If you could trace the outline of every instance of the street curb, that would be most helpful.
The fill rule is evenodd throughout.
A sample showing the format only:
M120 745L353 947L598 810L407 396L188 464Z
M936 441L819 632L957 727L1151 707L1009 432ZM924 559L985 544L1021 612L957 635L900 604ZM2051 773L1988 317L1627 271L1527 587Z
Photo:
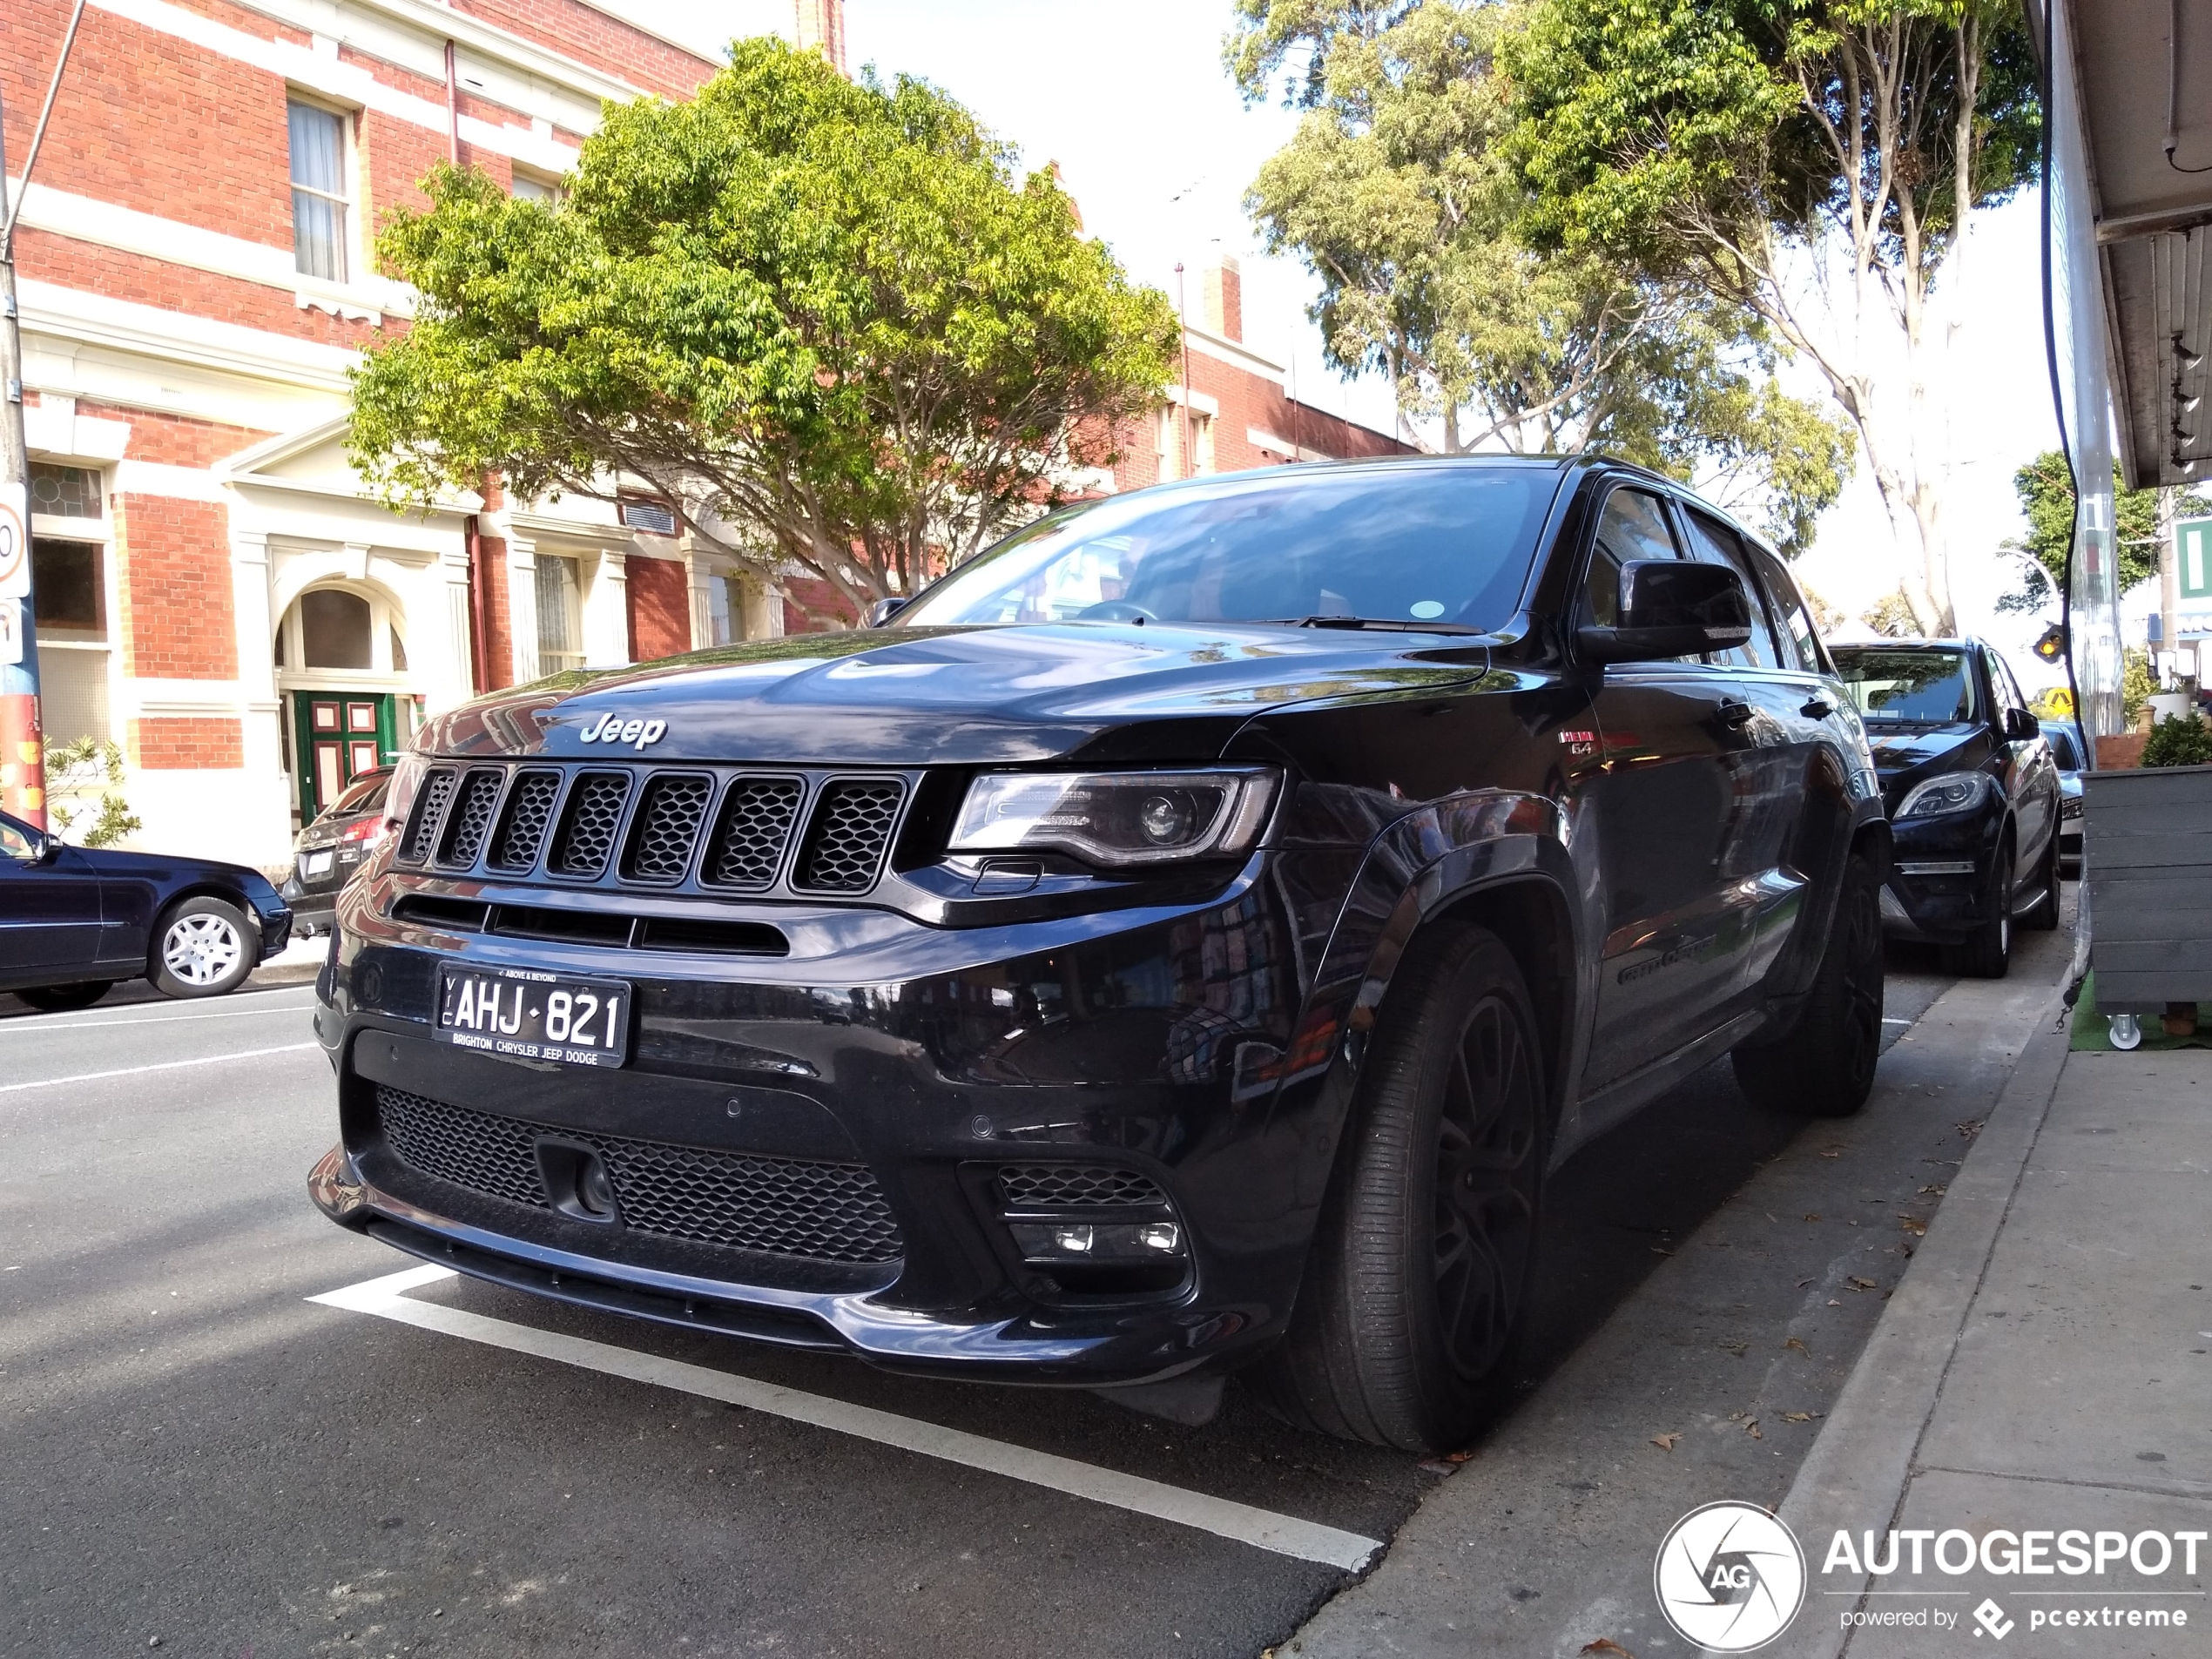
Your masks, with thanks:
M2068 1032L2055 987L2035 1013L2033 1029L1981 1132L1977 1135L1916 1252L1800 1468L1779 1513L1807 1552L1809 1576L1816 1577L1833 1529L1886 1531L1896 1524L1921 1442L1950 1372L1970 1312L2046 1117L2068 1051ZM1824 1617L1808 1620L1771 1651L1791 1659L1839 1659L1852 1633Z

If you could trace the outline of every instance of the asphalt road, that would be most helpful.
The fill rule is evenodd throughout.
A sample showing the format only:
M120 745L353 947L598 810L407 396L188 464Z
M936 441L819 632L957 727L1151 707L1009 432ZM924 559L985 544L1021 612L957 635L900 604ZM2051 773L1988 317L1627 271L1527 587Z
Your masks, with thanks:
M577 1312L459 1278L412 1285L408 1322L308 1299L417 1265L321 1220L305 1197L303 1175L335 1136L328 1066L309 1039L310 988L291 985L198 1004L133 1001L58 1016L0 1003L0 1652L30 1655L206 1654L1252 1655L1283 1640L1352 1575L1312 1545L1284 1554L1241 1541L1279 1516L1386 1541L1442 1476L1407 1457L1293 1433L1231 1389L1223 1416L1200 1429L1140 1418L1092 1396L894 1379L839 1359L766 1350ZM1657 1264L1677 1264L1668 1293L1733 1299L1731 1251L1684 1250L1767 1163L1831 1129L1753 1112L1718 1066L1572 1161L1554 1187L1543 1299L1517 1423L1541 1413L1565 1481L1575 1410L1615 1413L1618 1403L1547 1396L1593 1334L1637 1308ZM1887 1035L1899 1036L1947 984L1922 957L1893 956ZM1082 1496L1103 1469L1156 1483L1119 1506ZM902 1448L942 1427L966 1432L948 1459ZM1825 1356L1844 1370L1872 1318ZM1771 1336L1748 1308L1741 1340Z

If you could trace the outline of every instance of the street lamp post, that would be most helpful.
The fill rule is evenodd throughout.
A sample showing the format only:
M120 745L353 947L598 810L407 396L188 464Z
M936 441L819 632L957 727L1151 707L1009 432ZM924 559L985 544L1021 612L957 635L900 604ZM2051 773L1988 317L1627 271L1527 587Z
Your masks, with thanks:
M24 404L24 369L13 247L15 229L68 59L82 20L85 0L77 0L25 160L22 185L10 200L3 108L0 108L0 809L43 830L46 826L45 774L30 556L29 455Z

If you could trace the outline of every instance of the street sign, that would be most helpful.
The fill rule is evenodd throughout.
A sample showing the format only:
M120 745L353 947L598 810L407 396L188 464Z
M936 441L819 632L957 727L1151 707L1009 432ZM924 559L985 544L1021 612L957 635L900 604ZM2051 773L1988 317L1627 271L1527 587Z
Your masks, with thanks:
M0 599L21 599L30 593L30 552L27 510L27 492L22 482L0 483Z
M2179 597L2188 599L2212 599L2212 517L2199 517L2177 520L2175 525Z
M0 665L19 664L24 659L23 601L14 598L0 599Z

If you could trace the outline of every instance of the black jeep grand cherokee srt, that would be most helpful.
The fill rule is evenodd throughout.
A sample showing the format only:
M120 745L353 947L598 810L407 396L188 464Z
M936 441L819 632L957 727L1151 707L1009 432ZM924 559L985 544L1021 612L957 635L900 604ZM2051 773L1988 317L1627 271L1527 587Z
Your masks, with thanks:
M778 1343L846 1351L894 1370L1101 1387L1256 1369L1264 1393L1296 1422L1411 1449L1460 1443L1523 1325L1545 1177L1569 1151L1726 1051L1751 1095L1784 1110L1849 1113L1865 1099L1878 1053L1888 832L1862 731L1777 559L1662 478L1594 459L1480 458L1316 467L1204 478L1082 505L1028 527L921 592L884 626L737 646L636 670L560 677L465 705L429 725L393 783L389 833L341 898L317 1025L338 1071L341 1140L310 1177L314 1198L334 1220L469 1273L578 1304Z

